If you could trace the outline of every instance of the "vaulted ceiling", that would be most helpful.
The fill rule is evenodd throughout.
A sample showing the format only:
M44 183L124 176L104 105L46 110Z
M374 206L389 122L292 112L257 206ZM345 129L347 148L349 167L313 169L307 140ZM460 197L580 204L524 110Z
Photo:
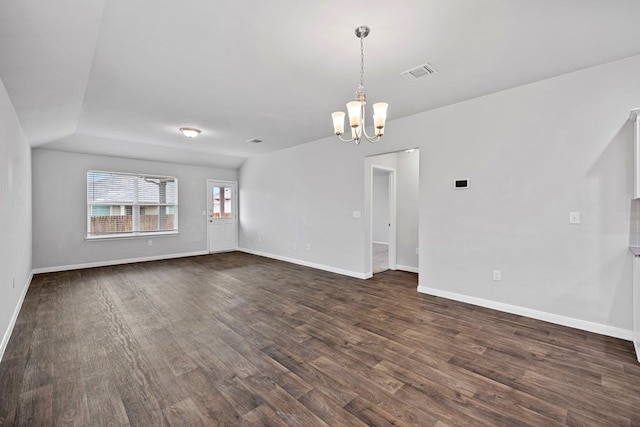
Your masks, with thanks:
M640 2L635 0L387 0L318 1L282 0L108 0L5 0L0 3L0 75L32 146L72 151L155 160L237 167L245 158L331 136L330 112L341 109L352 98L359 79L359 43L353 32L358 25L368 25L373 30L365 42L365 82L369 100L390 102L388 132L392 132L394 119L599 64L640 54ZM409 81L400 73L427 61L439 71L435 75ZM177 131L182 126L194 126L204 131L197 139L187 139ZM260 145L245 142L253 138L264 140Z

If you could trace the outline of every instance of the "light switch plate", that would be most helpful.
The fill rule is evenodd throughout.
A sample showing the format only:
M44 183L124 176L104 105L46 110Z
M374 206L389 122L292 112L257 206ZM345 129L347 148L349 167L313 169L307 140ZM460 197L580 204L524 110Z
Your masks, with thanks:
M353 218L361 218L361 212L359 211L353 211Z

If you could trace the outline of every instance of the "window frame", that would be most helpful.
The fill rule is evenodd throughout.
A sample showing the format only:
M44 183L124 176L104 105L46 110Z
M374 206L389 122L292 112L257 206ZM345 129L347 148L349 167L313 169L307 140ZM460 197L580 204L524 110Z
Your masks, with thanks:
M178 221L179 215L179 184L178 177L165 175L123 172L107 171L90 169L86 171L85 178L85 187L86 209L85 215L86 221L86 229L85 240L101 240L134 238L152 236L179 235L179 229ZM136 178L133 185L133 201L116 201L94 202L89 200L89 177L91 173L98 174L107 174L117 176L132 176ZM132 214L132 231L128 232L116 232L108 234L91 234L91 228L92 206L109 206L111 211L115 205L122 206L131 206ZM175 203L154 203L144 200L140 200L138 192L139 188L138 179L171 179L175 184ZM158 207L162 206L173 208L173 222L174 228L171 230L140 231L140 215L141 207L153 206Z

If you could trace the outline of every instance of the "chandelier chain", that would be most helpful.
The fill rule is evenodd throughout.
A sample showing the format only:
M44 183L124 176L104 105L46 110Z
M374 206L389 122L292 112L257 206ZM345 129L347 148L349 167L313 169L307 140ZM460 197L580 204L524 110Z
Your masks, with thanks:
M360 62L360 86L364 88L364 36L361 36L360 39L361 61Z

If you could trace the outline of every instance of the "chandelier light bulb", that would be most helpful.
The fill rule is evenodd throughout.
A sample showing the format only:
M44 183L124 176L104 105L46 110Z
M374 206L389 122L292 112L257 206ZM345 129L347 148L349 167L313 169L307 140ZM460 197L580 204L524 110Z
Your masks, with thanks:
M386 119L388 104L383 102L378 103L374 104L373 105L374 125L376 129L380 129L384 128Z
M346 104L349 116L350 124L351 128L360 126L361 120L361 115L362 103L358 101L353 101Z
M336 112L332 113L332 117L334 128L334 132L336 135L340 135L344 134L344 125L345 113L341 111Z

